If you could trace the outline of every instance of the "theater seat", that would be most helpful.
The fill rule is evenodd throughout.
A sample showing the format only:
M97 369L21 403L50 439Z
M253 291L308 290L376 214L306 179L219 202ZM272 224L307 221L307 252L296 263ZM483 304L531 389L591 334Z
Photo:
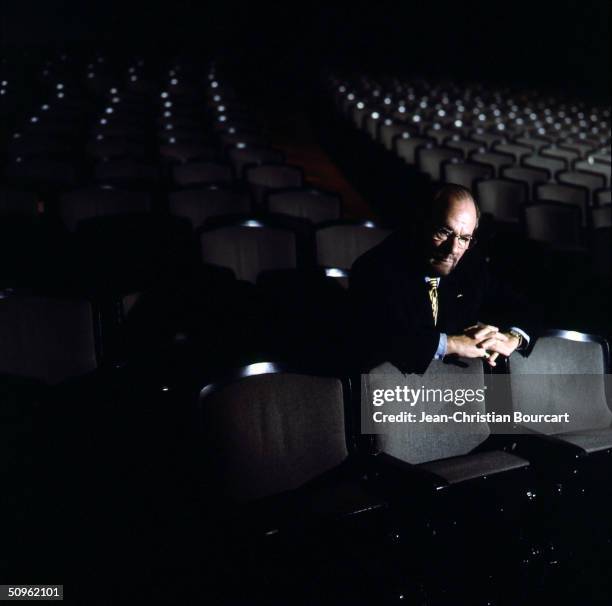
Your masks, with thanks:
M521 215L521 208L527 200L527 187L523 183L512 181L505 179L492 179L477 182L476 189L476 197L481 209L483 213L489 213L496 221L504 223L518 223Z
M255 283L259 274L263 271L296 268L298 260L297 237L293 231L269 225L259 220L247 220L232 224L211 228L204 228L200 233L200 241L202 260L208 263L232 269L238 279Z
M148 193L124 191L109 186L105 187L91 187L70 192L61 196L59 202L59 213L64 226L71 231L75 231L79 222L98 217L142 212L146 213L152 211L152 200Z
M341 211L341 204L340 197L334 193L312 188L298 188L294 189L284 189L268 193L267 205L269 212L287 215L298 218L305 219L315 224L340 219Z
M256 603L294 603L296 590L303 596L315 593L318 597L305 603L334 603L338 596L352 604L386 603L399 588L414 587L413 580L405 577L389 550L384 548L387 530L384 524L385 501L364 488L348 422L349 404L347 383L336 377L314 372L295 370L264 362L245 367L200 390L200 409L203 513L219 548L215 553L215 563L222 576L228 576L236 552L248 557L249 601ZM379 564L373 572L369 555L375 550ZM223 596L228 597L237 587L222 586ZM317 580L315 592L311 586L313 578ZM226 603L242 603L243 599Z
M493 451L489 452L473 453L468 457L457 457L424 463L420 467L439 476L450 484L455 484L469 480L486 477L496 473L501 473L522 468L528 465L527 461L516 456L502 451Z
M318 226L315 233L316 245L316 261L318 266L338 269L349 270L358 257L378 244L391 233L390 230L378 227L371 223L360 223L339 221Z
M244 170L244 177L250 188L256 205L262 207L266 195L271 191L283 188L294 187L301 187L304 180L304 175L302 169L296 166L280 164L270 164L266 163L258 166L247 166Z
M86 374L98 367L97 319L96 310L89 300L14 294L5 292L0 294L0 340L2 344L0 351L0 374L9 375L40 381L46 384L57 384L69 378Z
M526 468L529 461L501 451L470 453L490 436L490 427L485 421L478 423L449 422L438 425L431 423L388 423L382 432L374 436L375 451L434 473L442 478L441 486L470 479L486 477L496 473ZM481 360L462 360L456 364L433 360L424 375L404 374L388 362L374 368L361 377L361 396L370 402L375 389L393 389L397 386L418 389L423 385L427 388L447 389L459 386L463 389L484 389L484 373ZM426 412L433 414L451 414L457 409L454 403L428 402ZM485 402L473 402L462 405L461 410L470 413L485 412ZM373 428L371 424L361 429L366 432Z
M172 192L168 194L169 212L174 215L188 219L194 228L199 228L204 222L212 217L227 215L247 215L251 209L251 204L248 194L215 185L209 185Z
M606 375L609 371L609 354L608 343L600 337L576 332L555 330L543 333L532 346L528 356L512 356L508 361L513 410L528 414L546 413L551 414L569 413L569 423L524 422L528 429L554 436L559 440L575 445L582 451L589 453L612 449L612 416L609 397L606 391Z

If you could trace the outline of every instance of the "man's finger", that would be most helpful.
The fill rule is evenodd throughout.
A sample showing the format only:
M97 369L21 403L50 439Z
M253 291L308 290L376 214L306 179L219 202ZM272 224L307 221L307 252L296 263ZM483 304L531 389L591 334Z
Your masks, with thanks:
M473 338L478 339L482 339L494 334L498 334L498 328L490 326L487 326L480 329L474 333Z
M497 351L497 349L500 344L500 340L495 336L486 339L478 343L477 347L487 350Z

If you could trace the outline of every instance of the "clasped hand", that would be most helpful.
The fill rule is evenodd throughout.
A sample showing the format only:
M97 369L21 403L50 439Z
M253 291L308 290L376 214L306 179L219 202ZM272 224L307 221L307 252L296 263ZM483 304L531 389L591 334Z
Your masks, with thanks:
M467 327L462 335L453 335L448 337L447 348L447 353L453 353L463 357L471 358L484 357L490 366L496 366L496 360L499 355L508 356L518 347L520 340L516 337L508 333L500 332L498 328L492 325L480 324Z

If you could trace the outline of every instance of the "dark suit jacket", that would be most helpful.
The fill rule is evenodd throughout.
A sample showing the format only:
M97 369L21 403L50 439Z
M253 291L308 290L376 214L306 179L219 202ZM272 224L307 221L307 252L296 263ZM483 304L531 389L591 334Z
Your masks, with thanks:
M425 277L427 273L418 246L409 234L398 231L359 258L352 267L349 290L353 313L354 352L358 355L358 364L364 371L388 360L404 373L424 373L437 351L441 332L449 334L461 334L465 328L480 321L507 327L514 324L528 331L531 323L524 312L528 307L525 300L517 296L500 281L491 278L485 262L477 247L466 252L454 270L440 281L438 323L434 325Z

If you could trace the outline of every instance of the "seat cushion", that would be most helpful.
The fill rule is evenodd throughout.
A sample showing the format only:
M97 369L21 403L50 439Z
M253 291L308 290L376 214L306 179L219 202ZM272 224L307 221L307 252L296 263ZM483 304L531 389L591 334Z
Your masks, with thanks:
M612 428L602 428L600 429L577 431L560 434L555 434L555 437L575 445L590 453L612 448Z
M501 451L489 451L444 459L420 464L420 467L439 476L451 484L454 484L499 473L522 468L529 465L528 461L517 456Z

